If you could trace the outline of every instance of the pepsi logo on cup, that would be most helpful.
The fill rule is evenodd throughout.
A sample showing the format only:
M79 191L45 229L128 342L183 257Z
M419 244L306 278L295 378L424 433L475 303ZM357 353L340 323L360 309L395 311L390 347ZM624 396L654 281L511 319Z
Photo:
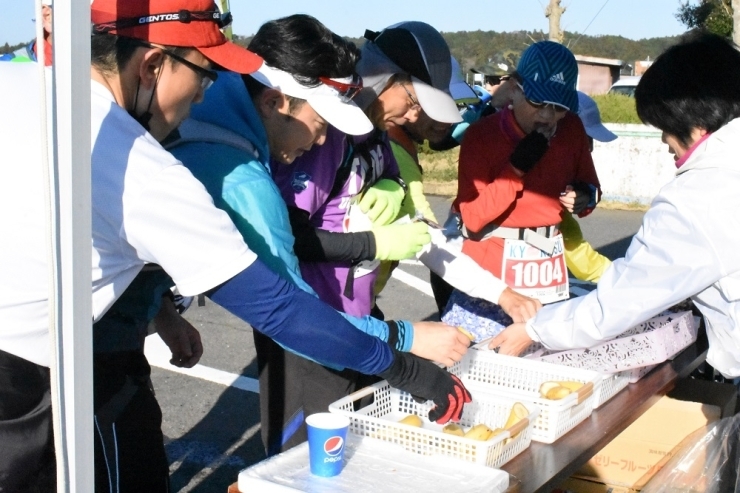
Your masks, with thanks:
M341 460L341 454L343 447L344 443L344 439L340 436L334 436L327 439L324 443L324 451L329 457L325 458L323 462L335 462Z

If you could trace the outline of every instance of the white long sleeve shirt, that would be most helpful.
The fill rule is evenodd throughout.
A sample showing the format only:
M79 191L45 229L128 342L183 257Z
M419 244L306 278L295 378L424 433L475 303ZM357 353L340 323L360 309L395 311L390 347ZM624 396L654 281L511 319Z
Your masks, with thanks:
M730 377L740 376L740 217L740 118L734 120L716 132L698 146L676 174L675 178L661 189L644 218L640 229L633 239L624 258L616 261L603 275L596 290L585 296L545 307L526 325L529 336L552 349L564 349L589 347L614 337L631 327L648 319L678 302L690 297L705 316L709 346L707 361L724 375Z

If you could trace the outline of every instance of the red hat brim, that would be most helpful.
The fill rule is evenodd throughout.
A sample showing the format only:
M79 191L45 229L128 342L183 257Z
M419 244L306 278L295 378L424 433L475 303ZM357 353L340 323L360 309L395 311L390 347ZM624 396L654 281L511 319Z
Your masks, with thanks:
M249 74L256 71L262 65L263 61L261 57L242 47L228 41L220 45L208 47L197 47L196 49L215 64L227 70L242 74Z

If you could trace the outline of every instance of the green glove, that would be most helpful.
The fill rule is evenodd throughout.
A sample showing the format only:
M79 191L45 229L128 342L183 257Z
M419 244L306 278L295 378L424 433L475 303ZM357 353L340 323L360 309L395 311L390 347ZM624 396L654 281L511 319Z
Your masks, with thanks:
M427 244L431 241L431 237L428 231L428 227L425 223L415 222L416 223L398 224L394 224L382 226L375 226L371 230L375 237L376 253L375 258L379 260L399 260L411 258L423 248Z
M395 220L400 210L405 193L400 184L395 181L388 179L382 179L376 183L365 192L359 203L361 209L375 225L383 226L390 223Z

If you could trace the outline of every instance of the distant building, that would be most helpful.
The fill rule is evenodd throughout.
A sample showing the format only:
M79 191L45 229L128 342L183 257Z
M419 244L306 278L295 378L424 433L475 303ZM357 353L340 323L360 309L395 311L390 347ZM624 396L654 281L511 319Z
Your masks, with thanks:
M634 68L634 75L638 76L643 75L646 70L652 65L653 61L648 58L647 60L639 61L641 60L635 61Z
M577 89L589 95L602 94L607 93L612 84L620 78L620 71L625 62L621 60L579 55L575 55L579 70L578 78Z

